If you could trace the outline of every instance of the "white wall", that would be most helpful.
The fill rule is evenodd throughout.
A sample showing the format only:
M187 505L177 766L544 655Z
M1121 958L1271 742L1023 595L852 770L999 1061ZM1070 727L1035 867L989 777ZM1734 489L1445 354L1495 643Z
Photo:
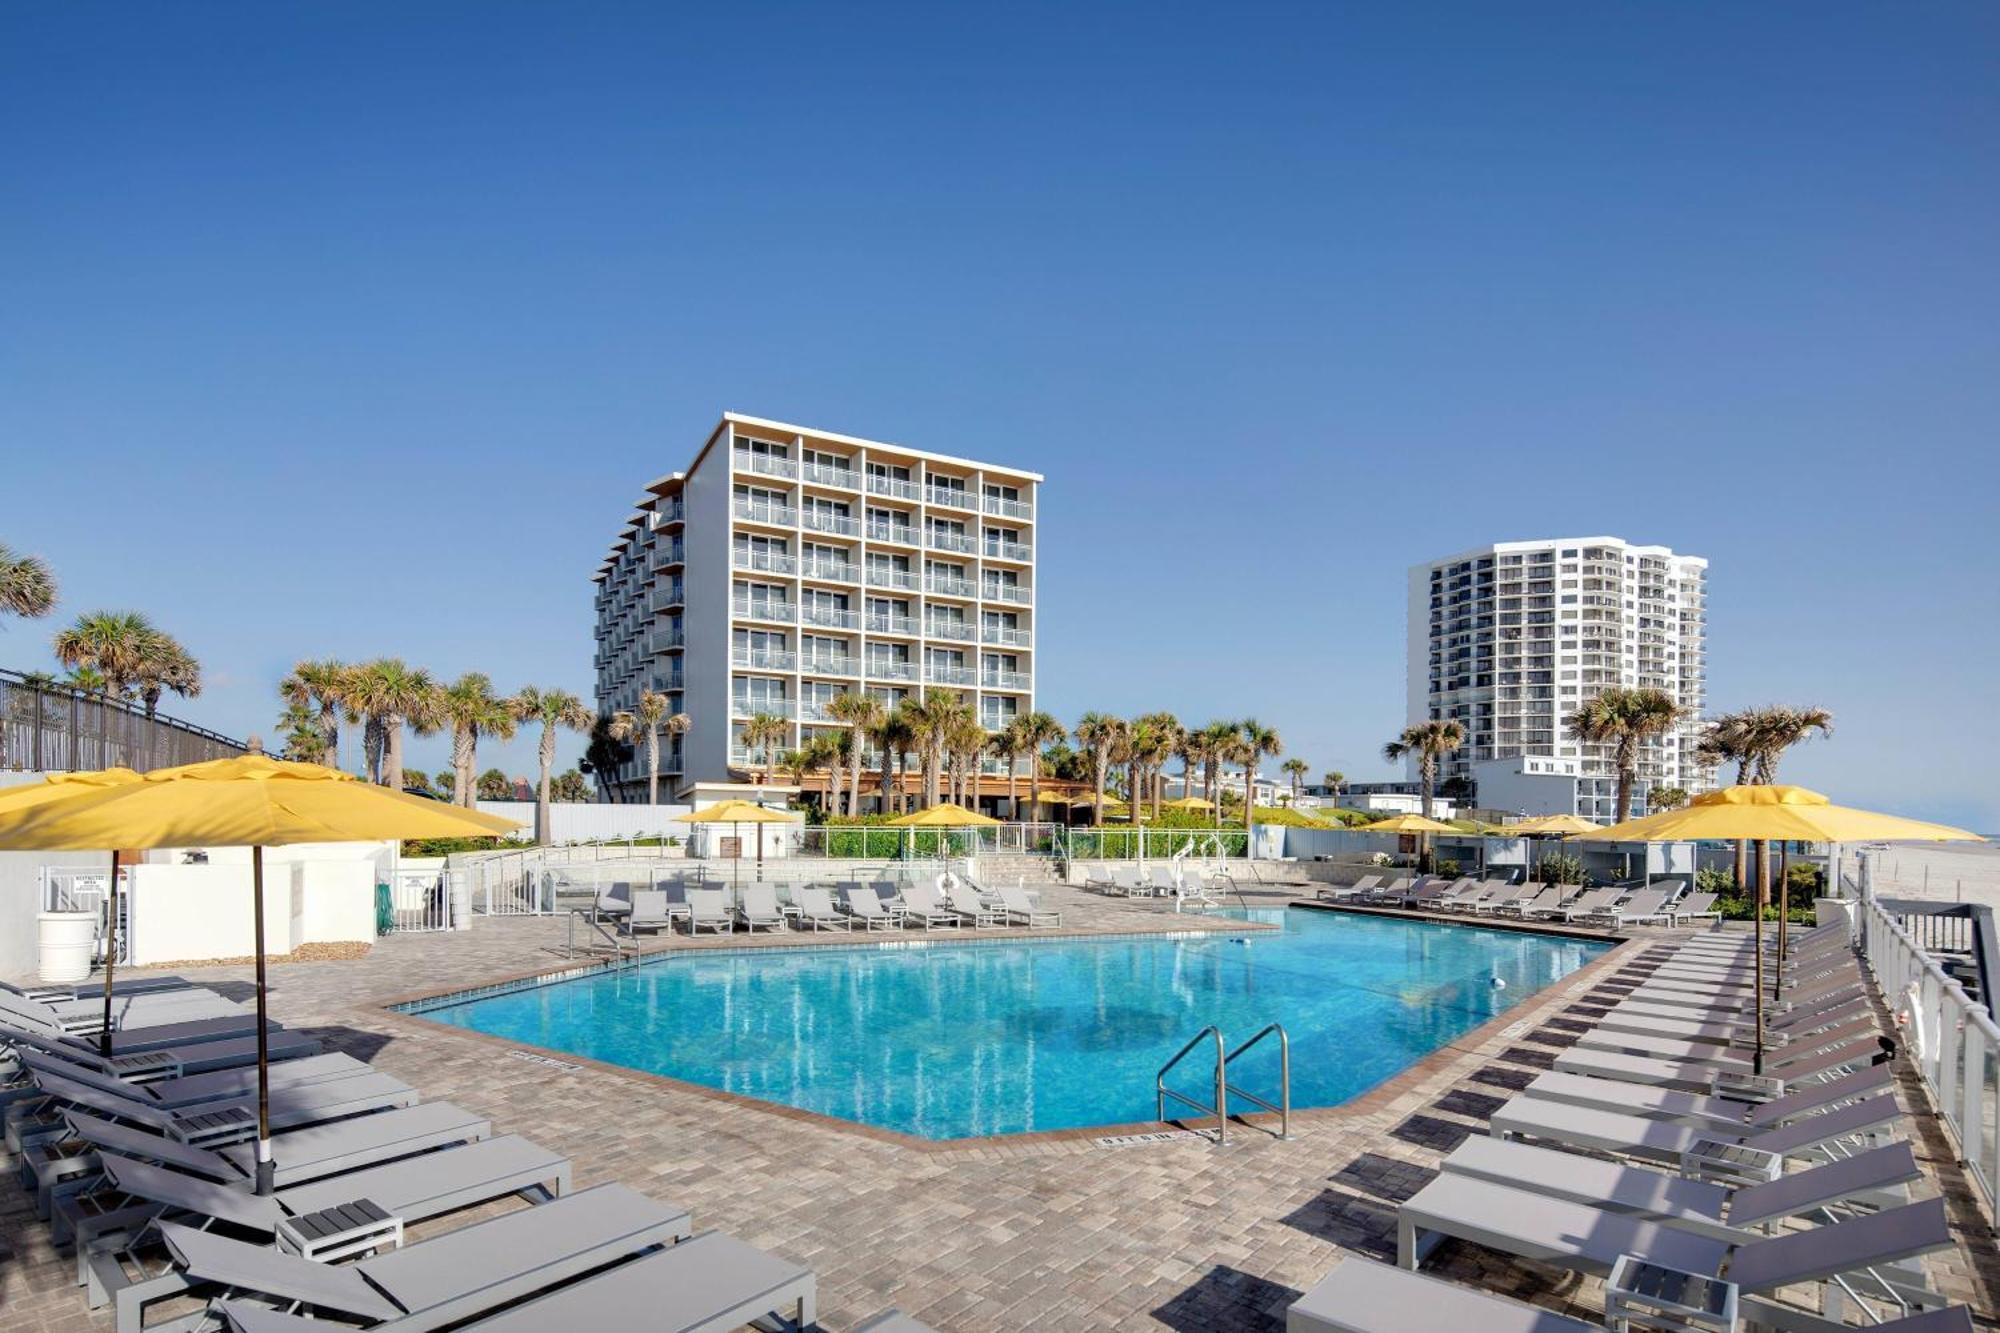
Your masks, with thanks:
M108 871L109 853L57 851L0 851L0 977L32 979L39 969L37 919L40 909L40 870L44 865Z
M686 836L690 826L675 820L691 812L691 807L684 804L643 804L551 803L551 836L554 843L631 837ZM532 839L536 804L531 801L479 801L478 810L519 821L523 826L518 837L524 841Z
M734 571L731 565L733 461L732 431L723 429L684 483L685 635L685 682L682 709L695 723L682 738L683 763L679 783L728 777L731 601ZM791 630L790 646L796 650L796 625Z

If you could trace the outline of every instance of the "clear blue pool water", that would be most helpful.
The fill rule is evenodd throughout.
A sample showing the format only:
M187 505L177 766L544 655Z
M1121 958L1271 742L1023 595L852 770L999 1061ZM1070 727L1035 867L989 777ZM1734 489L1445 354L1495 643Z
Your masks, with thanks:
M828 950L689 952L656 963L422 1009L435 1021L917 1136L942 1139L1152 1121L1155 1071L1193 1033L1214 1022L1233 1046L1270 1021L1283 1022L1291 1038L1294 1107L1330 1106L1348 1100L1582 966L1608 946L1575 939L1335 913L1275 910L1251 914L1283 930L1197 938L1137 938L972 945L918 940ZM1276 1053L1261 1047L1232 1066L1231 1082L1275 1100ZM1173 1083L1208 1101L1198 1060L1190 1059Z

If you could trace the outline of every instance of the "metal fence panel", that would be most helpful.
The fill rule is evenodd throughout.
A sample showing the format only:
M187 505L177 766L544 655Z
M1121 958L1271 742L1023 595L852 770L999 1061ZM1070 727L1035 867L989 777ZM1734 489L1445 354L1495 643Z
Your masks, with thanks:
M148 717L142 707L65 687L49 688L33 683L17 672L0 670L0 770L51 772L96 770L121 765L141 771L238 755L245 751L243 743L163 714Z
M96 914L96 941L92 957L101 965L104 959L107 933L108 868L43 866L39 870L41 910L47 912L87 912ZM131 897L127 872L121 868L119 875L120 892L118 899L117 964L124 965L131 959Z

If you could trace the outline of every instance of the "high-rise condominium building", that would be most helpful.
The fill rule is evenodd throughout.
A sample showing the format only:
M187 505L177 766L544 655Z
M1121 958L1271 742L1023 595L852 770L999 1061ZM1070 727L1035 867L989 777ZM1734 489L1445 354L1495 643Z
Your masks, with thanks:
M1602 820L1613 819L1616 767L1610 747L1580 743L1569 736L1564 721L1582 702L1610 686L1662 689L1680 705L1684 719L1667 738L1646 746L1639 766L1633 813L1644 812L1646 792L1655 785L1705 791L1713 776L1694 758L1698 720L1705 703L1705 559L1601 537L1499 543L1414 567L1409 576L1407 720L1456 719L1466 730L1465 744L1443 761L1440 779L1464 778L1476 782L1478 806L1533 814L1567 812Z
M989 731L1032 709L1034 682L1034 590L1038 473L735 414L725 414L686 468L650 483L596 574L596 702L601 711L632 709L644 688L665 693L691 725L662 752L662 792L686 797L699 786L746 781L766 760L822 731L845 729L828 707L843 692L868 692L887 705L926 691L947 688L970 700ZM744 746L742 726L754 714L773 714L787 722L787 737L767 754ZM623 793L644 795L644 746L612 779Z

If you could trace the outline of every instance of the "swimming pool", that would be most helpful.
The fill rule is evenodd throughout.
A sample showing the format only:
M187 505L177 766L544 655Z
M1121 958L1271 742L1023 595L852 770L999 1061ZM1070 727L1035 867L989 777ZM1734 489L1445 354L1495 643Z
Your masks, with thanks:
M1155 1071L1197 1030L1214 1022L1233 1046L1273 1020L1284 1023L1291 1039L1294 1107L1336 1106L1571 973L1611 946L1590 940L1311 910L1252 912L1281 929L1218 935L976 943L919 938L837 948L681 952L644 965L467 999L423 1002L408 1008L438 1022L903 1133L939 1140L1152 1121ZM1231 1083L1275 1100L1276 1054L1269 1042L1231 1066ZM1190 1059L1175 1085L1208 1102L1199 1059Z

